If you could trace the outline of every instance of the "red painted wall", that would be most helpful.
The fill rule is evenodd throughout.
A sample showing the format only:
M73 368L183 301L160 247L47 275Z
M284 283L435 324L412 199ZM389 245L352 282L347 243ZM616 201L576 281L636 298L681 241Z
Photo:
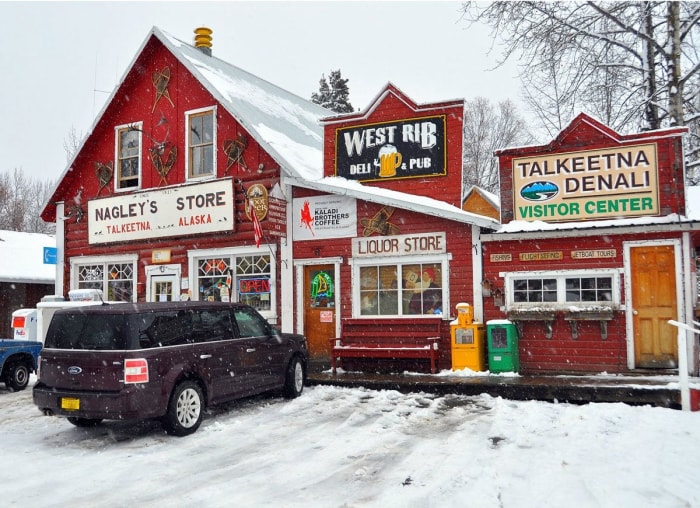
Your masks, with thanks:
M573 338L571 329L562 312L558 313L553 325L551 340L546 338L544 324L537 321L523 321L519 345L521 371L525 373L575 371L584 372L627 372L626 318L624 310L614 312L614 319L608 322L608 339L602 339L600 324L594 321L582 321L578 323L578 339ZM613 268L623 270L623 243L640 239L639 234L627 233L582 237L560 238L535 238L487 242L483 244L484 277L492 282L493 288L505 291L504 279L500 276L499 272L511 272L600 269ZM608 259L572 259L571 250L616 249L616 257ZM563 251L563 261L519 261L519 254L525 252L548 252ZM506 318L505 313L495 305L494 298L483 299L485 320ZM665 233L645 233L644 240L680 238L680 234ZM513 261L502 263L489 261L492 254L511 254ZM620 288L621 306L625 306L624 276L620 273Z
M447 174L443 176L422 177L381 181L365 182L365 185L375 186L432 198L439 199L459 208L461 207L462 151L463 127L463 101L454 101L439 103L417 105L392 85L388 85L384 95L380 94L378 101L365 109L371 113L347 116L347 120L326 124L324 128L324 176L336 176L335 155L336 131L343 128L397 120L414 119L418 121L423 117L446 115L446 123Z
M167 178L167 185L185 184L185 137L186 121L185 112L196 109L217 106L217 176L221 178L232 177L235 200L235 224L230 232L186 237L152 239L105 245L88 245L88 217L65 220L65 260L80 256L111 255L138 252L139 266L137 294L139 302L145 299L145 266L151 264L151 251L158 249L171 249L171 263L182 265L183 277L187 277L187 250L204 249L254 244L253 223L246 217L244 195L239 180L248 188L252 183L260 183L271 189L279 179L279 167L272 157L263 150L241 126L202 86L156 38L152 36L87 139L53 196L52 202L65 201L65 214L74 213L77 205L86 213L88 200L115 195L113 181L98 193L99 186L95 171L95 163L115 162L115 127L143 121L141 190L164 187L147 150L155 143L165 141L177 147L177 159ZM234 139L239 135L247 136L248 144L243 156L247 168L235 163L227 170L227 157L222 148L223 140ZM166 67L170 69L169 94L172 104L163 96L155 103L156 94L152 76ZM48 205L42 215L45 220L55 220L55 206ZM66 295L70 284L70 267L66 266L64 277ZM262 220L263 230L267 230L266 220ZM263 171L257 171L261 163Z
M656 142L657 148L659 202L660 216L673 213L685 215L684 181L684 166L682 160L682 134L686 132L687 128L668 129L630 135L622 135L582 113L556 138L547 145L524 147L502 150L497 153L499 160L501 207L501 221L505 224L514 219L513 172L512 162L514 158L576 151L595 150L628 145L645 144Z

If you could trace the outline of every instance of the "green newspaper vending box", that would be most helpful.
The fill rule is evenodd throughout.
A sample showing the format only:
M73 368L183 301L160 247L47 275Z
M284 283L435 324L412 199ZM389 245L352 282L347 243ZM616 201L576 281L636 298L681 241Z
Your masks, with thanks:
M517 328L515 324L508 320L491 320L487 322L487 339L488 361L488 368L490 372L519 372L519 358Z

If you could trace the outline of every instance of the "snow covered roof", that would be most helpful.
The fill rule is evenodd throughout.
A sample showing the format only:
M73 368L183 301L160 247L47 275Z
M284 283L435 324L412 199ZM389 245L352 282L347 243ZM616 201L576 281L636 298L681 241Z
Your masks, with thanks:
M54 236L45 234L0 230L0 282L28 283L41 284L54 284L56 277L56 264L46 264L44 258L44 247L56 248L56 240Z
M497 209L500 209L500 197L480 187L474 185L465 193L465 197L464 201L473 193L478 193L484 199L492 206Z
M392 206L494 229L499 222L467 212L438 200L416 196L412 194L373 187L335 177L323 178L323 129L320 119L332 117L335 113L285 90L216 57L208 55L193 46L153 26L116 88L97 117L90 131L94 129L121 86L151 37L156 37L200 82L221 104L280 165L283 177L289 178L287 182L297 186L325 192L350 196L367 201ZM72 166L72 160L59 180L59 185ZM51 196L49 203L56 200ZM46 220L50 217L41 215Z
M300 178L320 178L323 172L323 131L319 120L333 112L310 101L297 96L214 56L209 55L155 27L151 31L222 105L280 165L285 175Z
M490 229L496 229L499 225L498 221L480 215L465 211L446 202L427 197L405 193L383 188L366 186L356 181L334 176L311 181L293 180L289 183L306 188L341 195L345 195L358 199L383 205L387 205L411 211L443 218L463 223L471 224Z

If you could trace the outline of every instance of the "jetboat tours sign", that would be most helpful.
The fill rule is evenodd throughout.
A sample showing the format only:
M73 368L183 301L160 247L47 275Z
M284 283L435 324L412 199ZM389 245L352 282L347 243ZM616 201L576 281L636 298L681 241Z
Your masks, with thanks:
M234 216L233 188L230 178L201 184L174 187L100 199L91 200L88 204L89 244L99 244L164 237L192 235L233 230Z
M441 176L446 174L446 119L444 115L354 126L336 130L336 175L352 180L361 181L372 181L430 176Z
M659 215L657 155L655 143L599 150L552 154L546 156L513 158L513 176L514 216L516 220L552 222L590 220L610 218Z

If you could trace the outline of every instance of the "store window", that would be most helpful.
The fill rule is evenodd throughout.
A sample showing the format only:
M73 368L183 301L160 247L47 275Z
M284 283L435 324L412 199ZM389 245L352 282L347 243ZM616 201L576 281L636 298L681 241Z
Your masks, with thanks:
M187 113L187 171L188 179L193 179L205 177L210 177L216 175L215 158L215 109L199 110Z
M114 301L131 302L136 301L135 289L136 285L136 260L135 256L127 258L116 259L104 258L81 258L77 261L71 261L71 288L80 289L98 289L102 291L103 297L108 301Z
M383 265L364 265L358 267L359 297L354 300L359 302L356 306L356 315L366 316L440 315L443 313L443 306L446 299L442 281L443 267L443 262L424 262L418 263L410 263Z
M195 251L190 254L190 273L194 274L193 299L203 301L231 301L244 303L250 305L268 317L274 313L275 291L275 283L274 257L271 253L261 254L254 254L249 251L238 249L208 251Z
M579 305L595 305L618 306L620 302L619 275L618 270L605 270L601 271L588 271L528 272L510 273L506 275L506 284L508 296L508 307L524 307L547 306L564 308L568 306Z
M135 188L140 186L141 135L141 124L134 124L127 126L116 127L116 173L115 184L117 190Z

